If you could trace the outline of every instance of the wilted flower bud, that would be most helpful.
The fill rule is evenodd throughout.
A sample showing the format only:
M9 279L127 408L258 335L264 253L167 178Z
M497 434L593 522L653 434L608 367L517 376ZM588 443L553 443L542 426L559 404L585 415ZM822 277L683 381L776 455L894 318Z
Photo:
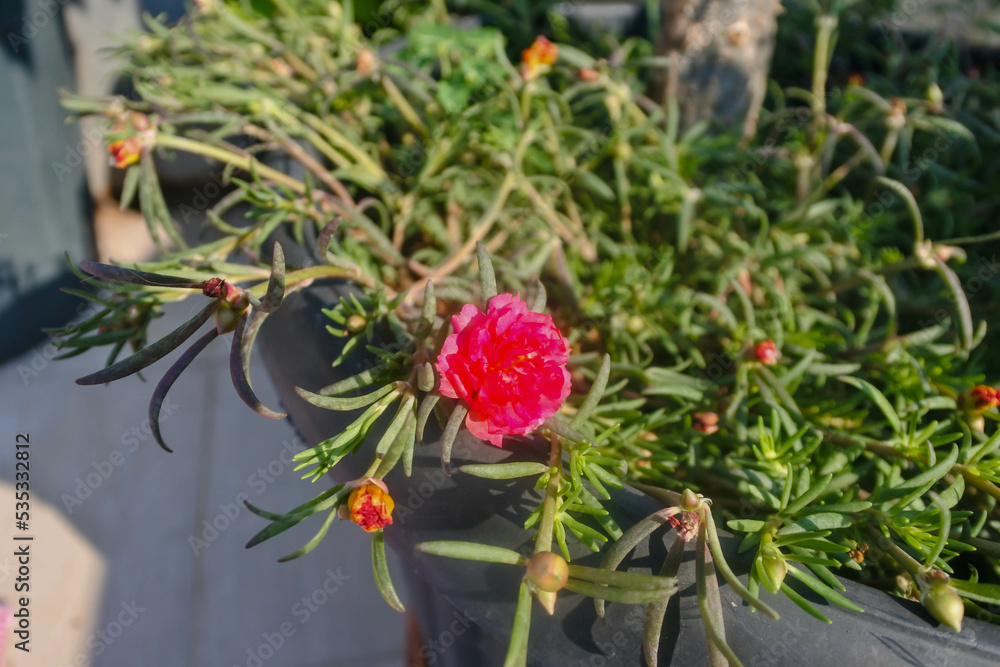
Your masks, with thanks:
M960 632L962 621L964 617L964 604L960 596L947 582L947 578L943 580L936 580L931 582L921 595L921 603L933 617L956 632Z
M568 565L564 558L550 551L544 551L536 554L531 558L527 566L527 579L539 589L546 592L555 592L562 589L569 579Z
M394 502L388 493L387 487L381 480L369 477L356 482L347 502L347 509L351 520L360 526L367 532L373 532L393 523L391 516L394 506Z

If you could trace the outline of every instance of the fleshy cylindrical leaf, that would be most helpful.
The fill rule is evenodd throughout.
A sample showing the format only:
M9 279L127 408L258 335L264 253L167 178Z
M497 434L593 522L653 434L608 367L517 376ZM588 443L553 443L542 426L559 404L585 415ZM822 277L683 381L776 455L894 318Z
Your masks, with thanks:
M215 328L208 331L189 348L182 355L167 372L158 384L153 393L148 410L148 417L152 434L156 442L165 450L172 453L172 450L165 443L160 430L159 418L161 407L169 390L180 375L190 364L199 353L213 340L219 335Z
M78 385L95 385L113 381L130 375L142 370L168 354L179 346L192 335L208 320L219 307L220 301L214 300L190 320L163 338L128 357L99 371L75 380Z
M249 355L249 349L242 344L248 321L250 315L244 314L238 321L233 337L230 354L230 372L233 384L241 400L257 414L270 419L283 419L287 415L264 406L253 390L245 370L248 365L244 355Z

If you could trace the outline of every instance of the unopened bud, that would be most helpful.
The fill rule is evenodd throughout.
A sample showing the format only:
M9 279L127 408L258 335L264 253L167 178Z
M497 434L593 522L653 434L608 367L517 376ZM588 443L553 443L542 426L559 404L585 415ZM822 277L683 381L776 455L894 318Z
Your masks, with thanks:
M363 332L367 325L367 320L363 316L356 314L349 316L346 323L347 330L352 333L355 334Z
M773 340L769 339L757 344L754 349L755 358L764 365L775 365L781 356Z
M779 555L775 555L771 553L766 553L762 555L761 564L763 572L762 582L767 590L772 593L776 594L781 587L787 573L787 568L784 559Z
M641 316L633 315L628 318L626 325L626 331L631 334L634 335L641 333L646 327L645 321Z
M683 510L688 511L695 511L699 509L702 502L701 497L690 489L685 489L681 496L681 500L680 505Z
M941 110L943 106L944 100L943 92L937 83L931 83L928 87L926 94L926 99L930 104L933 111L937 112Z
M426 392L430 391L433 389L435 382L435 377L433 368L430 362L426 362L417 367L417 385L419 390Z
M238 323L239 319L245 310L245 308L238 309L223 301L215 312L215 320L217 332L221 335L234 331Z
M956 632L960 632L962 621L964 617L964 603L956 591L945 581L933 581L921 596L921 603L933 617Z
M539 590L552 593L562 589L568 581L568 564L562 557L550 551L536 553L530 560L527 567L527 579L536 586Z

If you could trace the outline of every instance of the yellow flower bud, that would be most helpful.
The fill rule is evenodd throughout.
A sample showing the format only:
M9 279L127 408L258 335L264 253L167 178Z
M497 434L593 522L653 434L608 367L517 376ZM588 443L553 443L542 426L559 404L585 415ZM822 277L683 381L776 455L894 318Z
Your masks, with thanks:
M348 317L346 324L346 327L349 332L356 334L364 330L367 325L366 319L360 315L355 314Z

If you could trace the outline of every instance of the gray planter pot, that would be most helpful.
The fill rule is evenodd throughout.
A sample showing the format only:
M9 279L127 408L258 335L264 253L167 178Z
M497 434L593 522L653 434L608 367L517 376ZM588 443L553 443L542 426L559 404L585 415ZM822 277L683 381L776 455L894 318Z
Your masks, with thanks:
M384 535L403 560L415 598L429 664L453 667L501 665L512 626L518 583L523 573L514 567L441 558L414 551L414 544L431 540L459 540L486 543L531 553L530 533L522 528L529 496L538 492L521 481L492 481L460 475L444 476L436 443L417 448L411 478L398 469L385 479L397 503L394 523ZM728 643L747 666L840 667L847 665L920 665L982 667L1000 665L1000 627L966 618L961 635L938 626L919 605L844 579L846 595L867 610L863 615L848 611L801 591L834 622L828 626L809 616L785 596L764 594L766 602L780 612L780 622L751 610L720 578ZM310 446L344 429L349 421L344 414L315 408L294 394L293 386L314 390L365 369L371 360L357 354L335 370L330 366L343 342L324 331L328 320L320 311L354 288L341 281L327 281L291 295L260 331L266 365L291 419L303 440ZM645 606L610 604L604 622L597 620L592 599L561 593L553 617L534 607L528 664L538 667L569 665L643 666L641 637ZM707 666L706 641L695 594L693 553L690 547L680 573L680 592L670 601L661 643L660 665ZM468 462L487 463L511 460L546 460L547 444L525 441L507 449L495 448L463 432L453 448L453 468ZM618 492L608 508L624 528L659 508L651 500L633 491ZM631 569L648 573L661 562L675 533L657 533L631 557ZM738 538L722 533L727 558L738 574L748 572L751 562L737 554ZM362 476L368 461L362 456L342 461L338 482ZM578 544L573 561L596 567L601 557Z

